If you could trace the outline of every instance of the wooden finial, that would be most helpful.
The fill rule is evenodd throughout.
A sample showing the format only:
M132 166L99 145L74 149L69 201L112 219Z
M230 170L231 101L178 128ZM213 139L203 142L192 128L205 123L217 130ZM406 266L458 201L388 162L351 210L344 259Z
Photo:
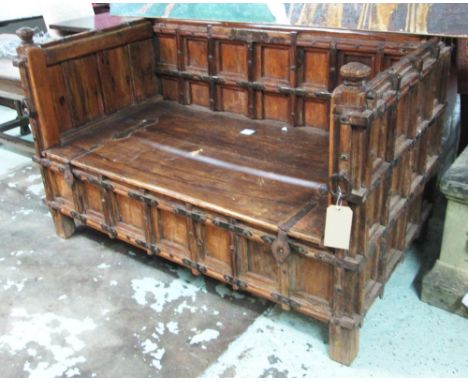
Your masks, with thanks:
M340 73L346 85L357 85L364 81L368 80L370 77L372 72L370 67L366 65L359 62L350 62L340 67Z
M21 40L23 45L28 45L33 44L33 37L35 33L35 30L29 27L22 27L16 30L16 34Z

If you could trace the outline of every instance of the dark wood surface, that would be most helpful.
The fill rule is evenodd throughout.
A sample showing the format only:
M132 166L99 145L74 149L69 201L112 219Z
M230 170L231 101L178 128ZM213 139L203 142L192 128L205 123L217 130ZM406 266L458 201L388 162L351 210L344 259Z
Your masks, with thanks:
M107 12L105 13L101 13L91 16L74 19L67 20L59 23L49 25L49 27L58 31L64 34L71 34L78 33L86 31L95 30L102 30L107 28L114 27L137 19L139 18L134 17L116 16L112 16Z

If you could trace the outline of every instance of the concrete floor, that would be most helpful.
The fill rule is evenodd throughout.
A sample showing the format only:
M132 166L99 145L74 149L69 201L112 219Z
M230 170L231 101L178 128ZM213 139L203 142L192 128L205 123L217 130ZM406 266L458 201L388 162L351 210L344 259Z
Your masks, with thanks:
M366 318L362 329L359 356L350 368L329 360L327 353L327 327L292 312L285 313L270 303L246 294L233 292L221 284L202 277L195 278L188 271L161 259L147 256L144 252L82 227L69 241L56 237L48 210L41 202L43 190L38 168L29 159L0 148L0 377L76 376L85 377L197 377L229 376L244 377L281 376L294 377L337 376L341 377L468 376L468 320L421 302L418 296L419 279L426 259L437 253L441 232L441 219L434 219L424 242L411 248L387 285L384 299L376 301ZM9 111L0 107L0 120L7 118Z

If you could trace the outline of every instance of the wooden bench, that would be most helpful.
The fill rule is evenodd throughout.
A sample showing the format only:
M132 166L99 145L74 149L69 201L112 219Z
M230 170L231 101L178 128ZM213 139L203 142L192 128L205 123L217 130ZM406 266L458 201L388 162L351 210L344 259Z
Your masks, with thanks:
M141 20L103 31L82 33L37 47L26 40L20 49L22 79L32 111L31 122L36 138L36 160L40 165L47 198L59 237L70 237L79 222L193 270L194 274L204 274L329 324L331 358L349 365L357 354L359 331L364 316L400 260L405 249L417 235L429 210L427 184L436 172L451 50L436 38L428 40L407 36L215 23ZM335 203L339 186L344 204L351 206L354 214L349 251L325 247L323 241L326 206Z

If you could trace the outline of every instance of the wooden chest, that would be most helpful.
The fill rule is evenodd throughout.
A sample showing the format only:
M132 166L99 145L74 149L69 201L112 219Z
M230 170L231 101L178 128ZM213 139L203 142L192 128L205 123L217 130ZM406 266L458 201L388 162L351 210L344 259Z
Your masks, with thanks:
M36 159L41 168L46 194L58 235L68 238L79 222L193 270L193 274L203 274L330 324L330 358L349 365L357 354L359 328L367 311L384 286L406 248L417 235L429 209L426 185L436 172L451 50L435 37L428 40L400 35L270 27L235 24L141 20L103 31L83 33L37 47L25 39L19 50L22 79L28 98L36 145ZM338 250L323 246L325 208L336 201L338 188L343 192L342 201L354 210L350 250Z

